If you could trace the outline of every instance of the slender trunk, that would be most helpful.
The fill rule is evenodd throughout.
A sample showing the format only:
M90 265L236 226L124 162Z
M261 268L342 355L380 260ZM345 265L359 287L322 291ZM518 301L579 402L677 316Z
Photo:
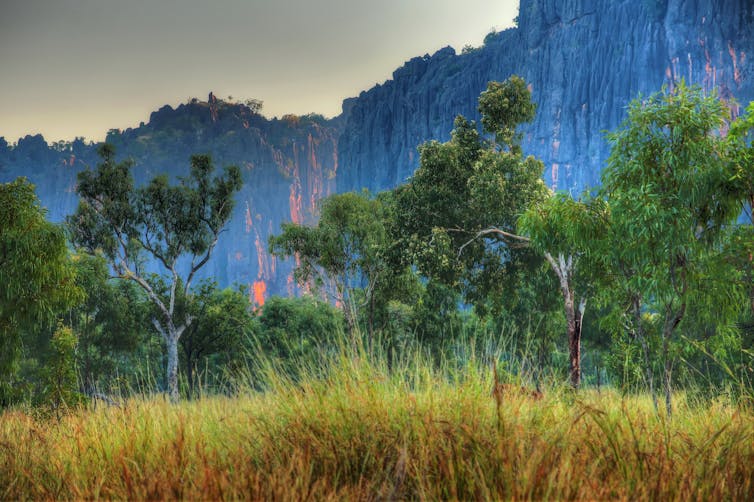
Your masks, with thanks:
M666 311L666 316L663 328L663 337L662 356L664 365L663 383L667 416L672 417L672 374L673 362L670 356L669 349L670 343L673 333L682 320L685 314L686 305L683 301L674 313L669 307Z
M637 336L641 344L644 361L645 375L649 387L650 393L655 411L657 414L659 411L658 398L654 384L654 374L652 366L650 350L648 342L641 329Z
M196 389L195 380L194 368L192 358L187 356L186 372L186 376L189 388L189 399L193 399L195 396L195 387Z
M667 354L664 354L665 359L664 370L664 382L665 403L667 415L669 417L671 417L673 412L672 403L672 389L671 385L672 377L672 363L667 356ZM666 352L665 347L662 352Z
M355 355L358 351L360 343L357 337L357 327L356 322L355 315L352 308L350 304L344 302L343 309L343 314L346 325L346 330L349 338L351 342L351 347Z
M575 389L580 388L581 367L580 363L581 357L581 337L583 314L587 302L582 298L578 305L575 304L575 293L572 281L572 275L574 267L574 256L565 257L562 253L558 255L557 260L549 253L545 253L545 257L558 277L564 302L564 308L566 317L569 348L569 368L571 385Z
M659 413L659 407L657 395L654 383L654 374L652 366L650 347L645 333L642 324L640 304L640 300L635 296L632 302L632 308L634 317L635 329L635 335L638 339L641 345L644 362L645 378L646 378L655 411L655 413Z
M179 401L178 380L178 335L171 330L166 339L168 360L167 365L167 379L168 393L171 400L174 403Z
M580 386L581 368L580 364L581 356L581 334L582 314L575 309L572 301L566 301L566 309L567 325L569 348L569 366L571 386L577 390Z
M373 342L374 332L374 311L375 309L374 302L375 304L373 291L370 295L369 306L369 341L368 339L369 348L371 351Z
M665 399L666 412L668 417L672 417L672 390L671 386L672 380L672 362L669 356L669 343L676 325L680 320L677 315L671 322L666 322L663 331L662 357L663 361L663 388Z

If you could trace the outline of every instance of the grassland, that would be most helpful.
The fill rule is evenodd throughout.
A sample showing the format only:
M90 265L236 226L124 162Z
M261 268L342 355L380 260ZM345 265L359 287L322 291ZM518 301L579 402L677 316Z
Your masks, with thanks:
M439 371L416 359L392 368L360 358L340 357L325 371L311 372L297 383L274 376L267 379L265 392L243 391L232 397L209 397L174 405L158 397L128 400L120 406L77 409L58 420L15 409L0 416L0 499L255 499L278 500L319 499L406 499L751 500L754 496L754 412L721 399L693 403L682 394L676 396L677 411L672 420L656 415L647 396L622 396L612 391L585 390L577 394L550 388L540 400L514 390L496 401L491 395L493 379L487 366L471 362L457 371Z

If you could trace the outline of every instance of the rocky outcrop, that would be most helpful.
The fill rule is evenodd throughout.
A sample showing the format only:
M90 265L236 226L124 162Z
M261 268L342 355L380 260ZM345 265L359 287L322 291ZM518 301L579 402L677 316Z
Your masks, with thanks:
M339 145L340 170L337 187L339 191L367 187L374 191L395 186L408 178L418 164L416 146L430 139L448 140L454 118L458 113L477 120L476 99L489 80L504 80L513 73L523 76L531 85L534 101L538 102L537 120L525 128L524 151L542 159L546 165L545 181L553 187L575 193L599 182L599 173L610 151L603 132L617 127L624 118L627 104L640 94L647 95L683 80L717 90L722 97L745 105L754 98L754 8L749 0L521 0L518 27L488 36L483 47L456 55L452 48L411 60L394 72L392 80L361 94L353 106ZM739 106L730 101L733 114L739 113Z
M515 73L528 80L538 107L537 119L525 128L524 151L544 160L548 185L575 193L596 183L609 152L603 133L618 126L631 99L683 80L716 90L729 102L733 114L754 97L754 8L750 0L521 0L518 27L487 36L484 46L458 54L450 47L409 61L393 73L392 79L343 102L343 115L330 121L314 115L269 120L258 114L259 102L229 103L210 95L207 101L193 100L174 109L168 105L151 114L149 122L132 129L111 131L106 139L115 145L119 156L134 158L136 179L143 181L163 171L177 177L187 171L192 153L211 153L218 167L234 163L242 168L244 182L232 220L203 276L215 278L221 285L247 284L253 301L260 303L270 294L296 293L291 274L293 261L282 262L269 255L266 242L284 221L313 222L318 199L333 192L366 188L375 191L393 187L410 177L418 163L417 146L430 139L447 140L456 114L478 119L477 98L489 80L502 80ZM96 146L78 141L48 145L41 136L27 136L11 147L0 137L0 182L24 175L31 179L52 220L60 221L74 210L76 173L86 165L97 165Z
M210 261L201 271L200 277L212 278L224 287L236 283L248 286L251 299L259 304L271 294L295 294L297 290L292 278L293 260L281 262L267 252L267 244L270 234L279 233L281 222L311 223L316 220L317 201L333 192L338 165L337 142L342 121L325 119L315 115L299 117L291 115L278 119L269 120L255 112L254 104L227 103L210 94L208 101L193 100L174 109L166 106L151 114L149 122L133 129L110 131L106 140L115 145L118 159L130 158L134 160L134 175L138 182L143 182L157 174L168 173L173 178L187 174L190 156L195 153L210 153L217 168L235 164L241 168L244 184L236 199L235 211ZM96 146L80 141L48 145L41 136L28 136L11 147L3 140L0 144L0 182L26 175L36 186L38 194L51 220L60 222L75 210L77 199L75 191L76 175L84 167L97 165Z

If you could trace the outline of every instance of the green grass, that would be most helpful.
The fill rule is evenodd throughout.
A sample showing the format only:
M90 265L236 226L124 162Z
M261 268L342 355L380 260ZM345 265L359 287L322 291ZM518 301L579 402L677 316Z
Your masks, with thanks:
M725 401L691 403L681 394L676 396L677 411L671 421L655 414L648 396L622 397L612 391L585 390L577 394L561 389L548 388L540 401L513 391L498 405L491 395L492 375L488 367L471 362L456 371L439 371L417 356L393 367L363 355L356 357L337 356L324 368L308 369L298 383L279 377L269 368L264 392L242 390L237 397L210 397L174 405L160 398L129 400L120 407L75 410L57 422L17 410L0 415L0 499L151 499L155 498L296 500L301 499L554 499L751 500L754 495L754 413Z

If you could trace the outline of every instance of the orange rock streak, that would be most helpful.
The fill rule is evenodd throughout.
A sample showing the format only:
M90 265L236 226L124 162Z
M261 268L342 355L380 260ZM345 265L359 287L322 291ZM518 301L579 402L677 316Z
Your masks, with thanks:
M267 287L266 282L262 280L254 281L252 288L253 300L254 304L260 307L264 306Z

